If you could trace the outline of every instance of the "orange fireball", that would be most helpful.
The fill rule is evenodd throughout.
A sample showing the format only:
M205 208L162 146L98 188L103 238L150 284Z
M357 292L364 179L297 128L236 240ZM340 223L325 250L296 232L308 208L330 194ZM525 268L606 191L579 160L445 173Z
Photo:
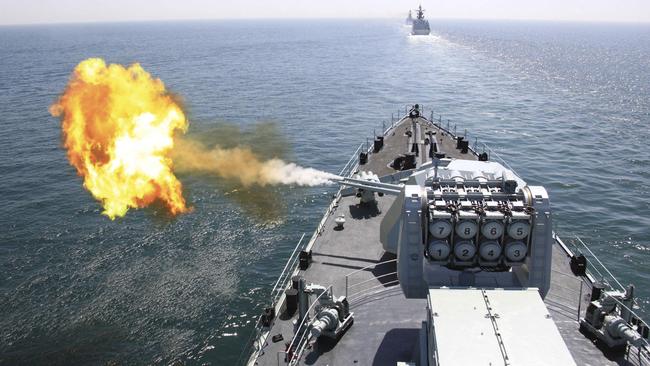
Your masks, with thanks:
M188 211L182 192L182 185L173 173L170 154L173 147L175 133L187 131L188 123L183 110L166 91L162 80L152 78L137 62L127 68L116 64L107 65L102 59L92 58L83 61L77 65L64 93L50 108L51 115L61 117L62 122L63 142L69 160L84 180L84 187L90 191L95 198L101 201L104 208L103 213L112 219L124 216L129 208L145 207L156 201L163 203L173 215Z

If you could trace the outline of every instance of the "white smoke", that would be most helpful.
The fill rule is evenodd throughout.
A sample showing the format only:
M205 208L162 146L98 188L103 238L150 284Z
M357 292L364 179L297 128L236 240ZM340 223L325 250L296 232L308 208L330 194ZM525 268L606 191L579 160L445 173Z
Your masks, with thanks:
M312 186L332 184L332 180L341 179L337 175L311 168L305 168L292 163L287 163L279 159L272 159L264 163L261 174L269 184L286 184L284 185L294 184L304 186Z

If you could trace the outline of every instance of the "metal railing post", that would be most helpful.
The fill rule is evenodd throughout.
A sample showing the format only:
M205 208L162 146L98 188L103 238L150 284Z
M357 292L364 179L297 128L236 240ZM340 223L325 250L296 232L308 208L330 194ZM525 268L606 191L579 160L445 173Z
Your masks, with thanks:
M580 284L580 288L578 300L577 320L578 322L580 321L581 307L582 298L583 288L583 282L581 279Z

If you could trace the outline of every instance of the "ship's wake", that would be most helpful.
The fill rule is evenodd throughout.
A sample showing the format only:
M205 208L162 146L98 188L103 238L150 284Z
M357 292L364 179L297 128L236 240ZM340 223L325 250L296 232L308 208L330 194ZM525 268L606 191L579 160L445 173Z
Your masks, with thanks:
M423 43L437 43L443 41L445 40L440 36L434 34L424 35L414 35L409 33L408 38L410 42Z

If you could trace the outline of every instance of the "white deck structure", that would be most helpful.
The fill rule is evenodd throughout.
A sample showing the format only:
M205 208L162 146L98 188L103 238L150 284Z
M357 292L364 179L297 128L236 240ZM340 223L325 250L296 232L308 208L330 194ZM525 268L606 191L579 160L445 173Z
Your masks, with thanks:
M429 364L442 366L457 365L576 365L571 355L536 288L511 290L497 289L493 290L440 288L429 290L428 302L429 306L429 318L433 325L428 336L429 349L433 350Z

